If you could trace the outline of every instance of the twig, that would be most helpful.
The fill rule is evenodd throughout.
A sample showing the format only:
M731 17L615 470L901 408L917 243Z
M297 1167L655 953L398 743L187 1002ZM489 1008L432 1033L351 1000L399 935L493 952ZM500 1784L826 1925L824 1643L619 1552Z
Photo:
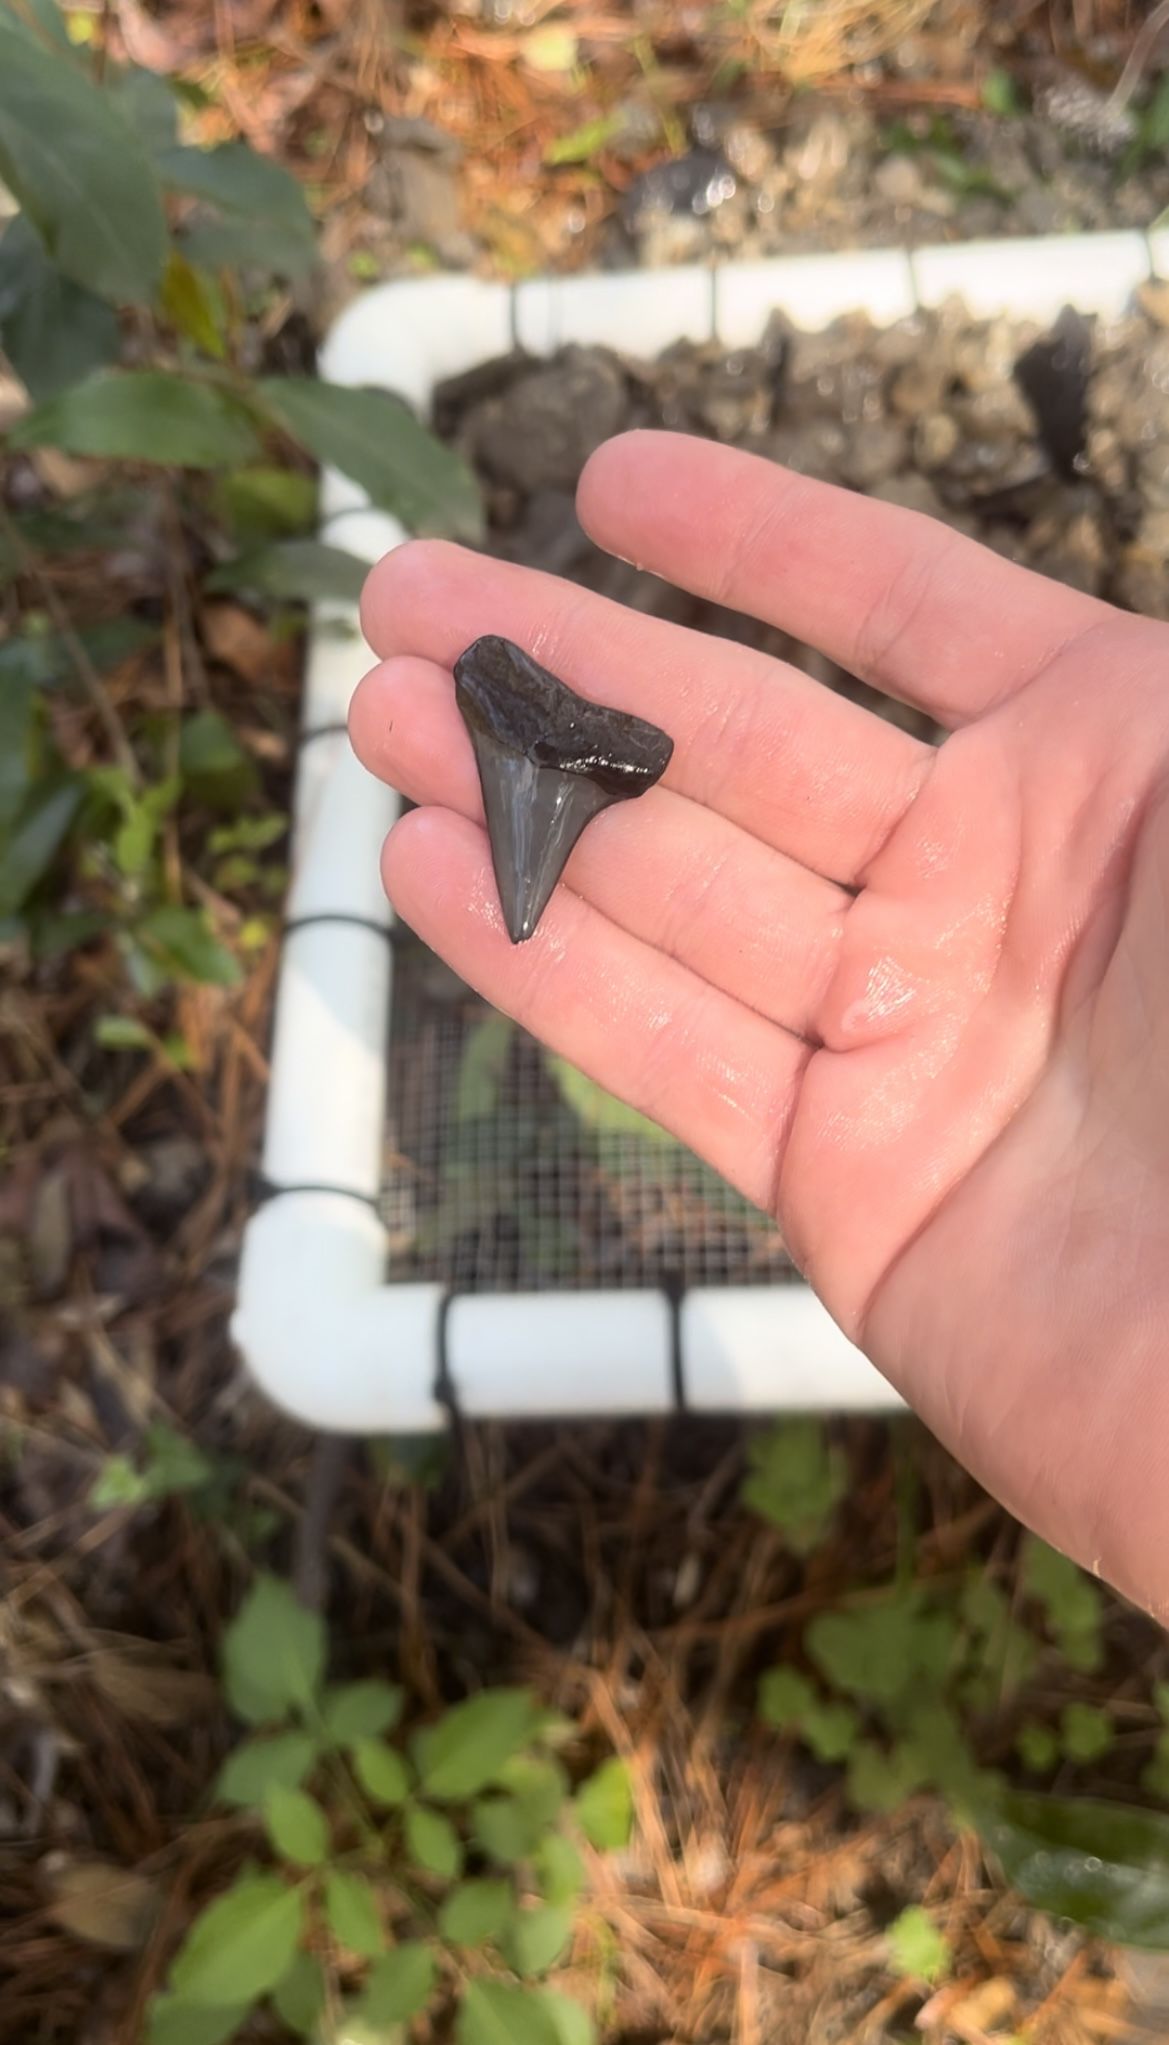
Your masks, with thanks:
M1138 32L1116 85L1107 102L1105 110L1110 113L1124 112L1138 86L1146 63L1161 33L1169 23L1169 0L1161 0Z
M23 569L35 583L106 737L113 755L135 790L142 784L135 756L118 714L98 673L76 631L50 580L25 542L6 505L0 498L0 527Z

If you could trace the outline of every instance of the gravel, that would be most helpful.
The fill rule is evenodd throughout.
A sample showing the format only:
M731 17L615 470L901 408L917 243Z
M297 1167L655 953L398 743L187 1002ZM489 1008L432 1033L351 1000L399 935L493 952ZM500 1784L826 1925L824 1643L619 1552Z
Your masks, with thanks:
M729 353L715 345L678 344L650 364L603 349L574 347L545 362L515 354L438 390L436 409L444 429L477 468L487 493L490 551L578 580L636 608L765 646L868 701L864 687L772 630L700 601L598 551L576 523L572 492L589 451L612 433L632 426L666 426L738 445L802 472L926 513L1065 583L1163 619L1169 611L1169 286L1150 285L1131 316L1107 326L1066 312L1050 333L1021 320L974 320L957 302L880 330L864 316L847 317L818 334L793 333L777 317L758 348ZM882 703L885 713L922 730L918 713Z

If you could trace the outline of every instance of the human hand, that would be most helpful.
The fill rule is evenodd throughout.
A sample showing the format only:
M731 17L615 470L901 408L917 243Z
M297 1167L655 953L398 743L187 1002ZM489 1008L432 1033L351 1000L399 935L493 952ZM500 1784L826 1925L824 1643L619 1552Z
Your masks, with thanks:
M403 918L471 984L603 1084L667 1127L778 1219L794 1256L835 1317L963 1462L1022 1519L1165 1619L1169 1600L1169 631L1034 575L934 523L690 437L634 433L594 455L579 486L581 520L599 544L703 595L781 626L886 692L929 710L951 734L937 751L764 654L633 613L575 586L437 543L416 541L385 558L367 584L364 625L381 662L356 692L350 730L363 762L422 806L399 821L385 847L384 881ZM486 631L512 638L579 691L658 722L677 742L663 785L590 825L532 941L513 948L500 922L471 747L455 708L450 666L467 643Z

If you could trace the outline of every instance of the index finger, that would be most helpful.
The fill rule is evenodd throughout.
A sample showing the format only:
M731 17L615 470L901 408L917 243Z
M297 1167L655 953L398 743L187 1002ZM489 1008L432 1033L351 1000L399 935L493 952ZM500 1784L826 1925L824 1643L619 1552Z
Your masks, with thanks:
M640 431L618 436L594 453L581 478L577 503L583 524L600 545L729 608L761 618L824 652L850 672L954 727L980 714L1025 684L1076 636L1114 614L1107 604L1012 563L929 517L782 469L770 460L681 434Z

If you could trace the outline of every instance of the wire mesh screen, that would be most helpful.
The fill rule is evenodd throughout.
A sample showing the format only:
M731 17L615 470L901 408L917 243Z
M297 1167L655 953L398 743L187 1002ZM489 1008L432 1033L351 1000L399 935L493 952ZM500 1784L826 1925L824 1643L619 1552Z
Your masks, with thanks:
M392 1280L432 1279L464 1292L738 1284L795 1276L776 1228L695 1156L602 1091L477 997L420 944L410 939L397 949L391 1029L389 1113L383 1191Z

